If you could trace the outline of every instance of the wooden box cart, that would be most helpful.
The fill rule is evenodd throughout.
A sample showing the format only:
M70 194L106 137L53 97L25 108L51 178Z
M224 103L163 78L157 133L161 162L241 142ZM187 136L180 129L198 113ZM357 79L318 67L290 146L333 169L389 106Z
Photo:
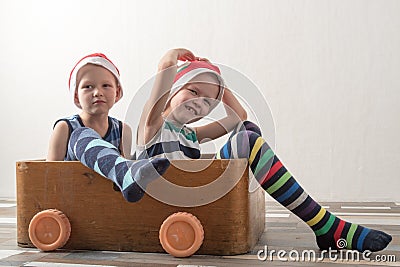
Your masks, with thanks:
M125 200L120 192L113 189L113 183L78 162L21 161L16 163L17 199L17 242L20 247L34 247L28 231L31 220L39 212L49 209L55 209L65 214L71 227L69 238L63 248L70 249L124 251L151 252L165 252L159 238L161 225L172 213L181 212L193 214L201 224L204 232L204 239L196 254L229 255L246 253L251 250L264 230L265 214L264 192L261 187L249 192L249 173L246 159L223 160L200 159L198 160L174 160L162 179L182 187L200 189L196 191L184 191L182 195L166 192L165 195L170 203L154 198L151 193L147 194L138 202L130 203ZM149 192L159 192L163 190L163 184L156 180L148 185ZM198 202L205 201L204 205L196 206L190 204L191 198ZM224 190L225 194L213 201L207 201ZM185 170L198 168L195 172ZM182 202L183 206L175 205ZM204 187L214 183L211 187Z

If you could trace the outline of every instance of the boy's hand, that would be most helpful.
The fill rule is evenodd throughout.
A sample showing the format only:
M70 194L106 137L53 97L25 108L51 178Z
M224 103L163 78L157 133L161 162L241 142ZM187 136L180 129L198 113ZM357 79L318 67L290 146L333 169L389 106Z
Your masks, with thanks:
M160 61L159 66L159 70L163 70L176 65L178 60L185 61L187 60L191 61L196 60L196 58L192 52L186 49L182 48L176 48L178 49L173 49L168 51L162 58Z
M196 57L196 60L199 61L204 61L211 64L211 62L206 58Z
M196 59L196 58L192 52L186 49L182 48L174 49L174 50L177 54L177 59L183 61L187 61L185 60L192 61Z

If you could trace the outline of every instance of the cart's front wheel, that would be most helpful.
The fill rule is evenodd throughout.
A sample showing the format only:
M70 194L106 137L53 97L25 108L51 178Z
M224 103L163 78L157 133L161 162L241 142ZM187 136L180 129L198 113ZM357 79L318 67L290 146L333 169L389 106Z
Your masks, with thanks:
M199 249L203 242L204 236L204 231L200 221L193 215L189 213L185 212L178 212L171 215L166 219L164 221L160 228L159 235L160 242L165 251L172 255L176 257L188 257L195 253Z
M64 246L68 240L70 235L71 229L70 223L68 219L64 213L58 210L54 209L47 209L49 210L44 210L36 214L32 219L29 225L29 237L34 246L43 251L50 251L55 250Z

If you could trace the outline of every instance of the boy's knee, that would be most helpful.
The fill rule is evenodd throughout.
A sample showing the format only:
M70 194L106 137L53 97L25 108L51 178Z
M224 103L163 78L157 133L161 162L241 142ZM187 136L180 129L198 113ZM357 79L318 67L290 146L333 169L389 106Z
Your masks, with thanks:
M246 140L246 139L250 141L254 139L256 139L261 136L257 133L253 131L249 130L246 129L246 130L241 131L236 134L236 136L240 137L240 140Z
M78 142L78 141L84 139L82 138L90 137L90 139L97 139L95 138L101 139L101 136L94 130L90 128L85 127L81 127L72 131L70 136L69 138L68 145L73 151L73 149Z
M246 130L251 131L257 133L260 137L261 135L261 130L258 125L257 125L254 123L250 121L244 121L243 124Z
M260 153L263 153L269 149L270 149L270 147L266 141L257 133L253 131L247 130L243 131L241 131L237 133L231 142L235 142L231 146L236 146L236 150L239 158L242 158L249 157L251 152L258 141L261 141L261 147L257 147L257 151L260 151Z
M96 131L91 128L85 127L81 127L72 131L70 138L72 139L76 139L80 138L85 137L102 138L101 137Z
M238 146L239 147L243 148L242 150L246 150L244 148L250 148L253 143L261 136L255 132L249 130L245 130L237 133L235 139Z
M231 140L231 146L233 151L237 152L232 154L237 154L237 157L242 158L248 158L250 154L251 148L251 144L254 144L255 140L260 136L258 134L252 131L248 130L244 130L239 132L235 134Z

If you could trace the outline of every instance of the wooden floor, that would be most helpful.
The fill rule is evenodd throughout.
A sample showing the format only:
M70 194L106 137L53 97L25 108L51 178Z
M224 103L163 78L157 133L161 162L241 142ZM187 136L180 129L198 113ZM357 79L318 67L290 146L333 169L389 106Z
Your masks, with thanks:
M327 252L321 258L321 251L317 248L312 231L301 221L277 203L266 201L267 209L265 230L256 247L248 254L233 256L221 256L195 255L189 258L179 259L166 254L99 251L72 251L60 250L56 252L46 253L33 249L19 248L16 243L16 203L12 200L2 199L0 203L0 266L54 266L79 267L88 266L92 267L99 266L229 266L331 266L343 265L352 266L400 266L400 203L389 202L385 203L338 203L323 203L324 207L344 219L370 227L385 231L393 236L393 240L387 249L381 252L363 255L368 258L364 260L362 254L352 254L345 251L337 252L332 252L330 257ZM266 245L268 257L263 261L258 259L257 253L261 250L265 250ZM276 251L282 250L280 260ZM259 257L265 257L265 253L261 253Z

